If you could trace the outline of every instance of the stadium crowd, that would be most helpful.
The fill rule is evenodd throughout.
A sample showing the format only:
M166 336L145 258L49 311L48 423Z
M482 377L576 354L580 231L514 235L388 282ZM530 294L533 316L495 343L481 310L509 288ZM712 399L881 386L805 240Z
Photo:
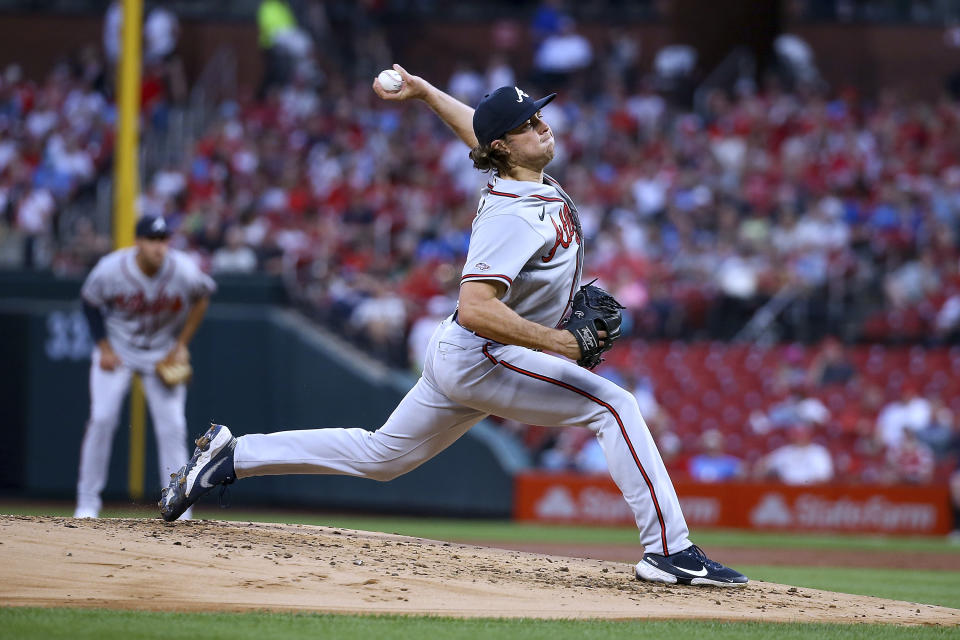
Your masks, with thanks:
M584 41L569 21L558 19L538 35L544 44L528 78L519 78L506 57L494 52L483 70L462 64L446 86L471 104L492 87L517 82L561 91L543 114L554 130L560 152L549 170L575 195L588 248L585 274L596 276L625 306L630 339L613 351L604 373L632 387L669 463L703 480L765 475L796 483L830 480L926 482L957 443L956 405L936 400L953 388L940 383L916 390L905 380L874 380L868 351L855 367L835 340L791 362L787 352L728 352L744 367L688 388L745 392L742 406L705 406L669 388L692 370L710 369L711 352L671 357L685 347L666 346L646 365L647 340L732 339L762 305L779 295L793 302L804 321L781 326L781 337L816 341L830 334L876 342L953 342L960 336L960 103L947 97L927 103L889 93L864 98L851 89L829 92L812 84L786 91L776 79L711 93L698 111L672 103L638 65L636 52L620 34L598 47ZM180 230L175 242L215 274L263 271L283 276L297 299L319 319L392 363L414 366L432 324L452 311L482 175L473 170L465 148L425 109L396 107L376 99L369 83L320 60L314 68L294 65L282 83L271 82L261 97L221 103L217 117L180 160L147 177L140 203L142 213L162 214ZM70 230L57 228L59 214L110 169L115 110L104 81L105 65L96 49L86 49L73 61L58 66L37 85L8 68L0 80L0 262L81 275L108 249L108 242L81 216ZM602 461L595 440L576 430L548 431L508 423L546 468L596 470ZM143 103L163 103L162 78ZM960 357L942 347L946 376ZM750 375L763 391L748 402Z

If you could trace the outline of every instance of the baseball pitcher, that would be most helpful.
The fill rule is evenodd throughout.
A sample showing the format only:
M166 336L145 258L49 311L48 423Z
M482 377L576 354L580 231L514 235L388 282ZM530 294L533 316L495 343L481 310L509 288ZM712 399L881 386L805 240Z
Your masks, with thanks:
M518 87L503 87L486 96L474 110L396 65L402 81L389 92L376 80L373 88L382 99L394 100L422 99L469 147L475 167L491 174L481 192L462 276L457 311L438 325L428 347L422 376L381 428L372 433L363 429L315 429L233 437L227 427L215 424L198 440L196 452L163 492L159 506L164 520L174 519L214 486L250 476L297 473L342 474L387 481L411 470L442 451L483 418L492 414L529 424L588 427L596 434L605 454L611 474L633 512L646 551L635 569L637 579L680 584L733 586L746 584L747 577L714 561L692 544L675 490L632 394L591 371L620 334L620 305L598 287L580 285L585 249L576 205L556 180L543 172L555 154L555 138L540 112L556 95L534 100Z

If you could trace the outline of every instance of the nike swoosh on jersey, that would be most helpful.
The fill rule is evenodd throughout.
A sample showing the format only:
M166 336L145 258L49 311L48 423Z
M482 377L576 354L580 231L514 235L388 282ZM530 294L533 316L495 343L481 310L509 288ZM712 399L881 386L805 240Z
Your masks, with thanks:
M541 211L539 214L539 218L542 222L544 220L545 216L545 206L544 204Z
M678 570L693 576L701 577L707 575L708 571L703 565L700 570L695 571L675 566L674 568Z

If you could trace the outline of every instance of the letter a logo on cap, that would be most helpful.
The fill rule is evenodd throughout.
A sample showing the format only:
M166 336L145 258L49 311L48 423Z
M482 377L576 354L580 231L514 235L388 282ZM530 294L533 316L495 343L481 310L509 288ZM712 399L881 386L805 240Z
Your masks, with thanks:
M517 92L518 97L517 101L518 103L522 103L523 101L523 97L529 97L529 95L517 87L515 87L515 91Z
M165 220L161 217L157 217L153 222L151 226L151 232L161 233L166 231Z

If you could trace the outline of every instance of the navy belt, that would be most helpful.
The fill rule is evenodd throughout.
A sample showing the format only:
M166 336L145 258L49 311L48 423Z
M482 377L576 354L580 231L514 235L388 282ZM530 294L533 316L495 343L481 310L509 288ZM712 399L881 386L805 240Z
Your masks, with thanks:
M459 326L465 330L475 335L479 335L467 328L459 322L458 317L459 310L457 308L452 316L452 320ZM482 337L481 335L477 337Z
M488 341L493 344L498 344L496 345L504 344L497 341L477 333L471 330L460 323L458 319L458 314L459 310L457 309L452 316L452 320L459 326L465 330L476 336Z

